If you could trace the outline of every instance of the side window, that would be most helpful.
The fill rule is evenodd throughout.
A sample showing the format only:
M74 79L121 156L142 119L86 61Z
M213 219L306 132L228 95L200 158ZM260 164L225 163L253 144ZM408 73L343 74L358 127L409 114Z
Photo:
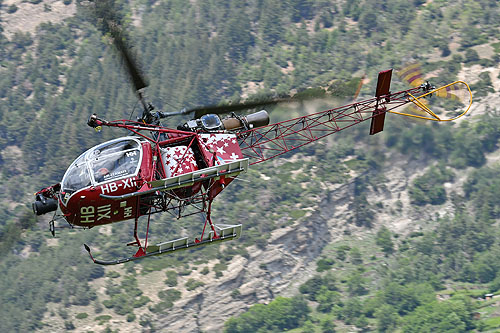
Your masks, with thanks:
M91 173L96 183L100 183L110 181L129 176L135 175L139 168L140 154L139 144L133 140L125 140L96 148L91 154L89 160Z

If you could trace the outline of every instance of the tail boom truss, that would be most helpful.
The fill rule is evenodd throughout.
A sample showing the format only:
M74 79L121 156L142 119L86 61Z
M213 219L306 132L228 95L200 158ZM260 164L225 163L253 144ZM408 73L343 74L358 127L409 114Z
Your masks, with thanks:
M370 135L375 134L383 130L386 112L427 120L438 121L451 121L461 117L468 112L472 103L472 94L468 85L462 81L457 81L436 89L428 83L406 90L393 93L389 92L392 70L388 70L379 73L376 93L374 98L324 111L241 132L237 136L243 157L250 159L250 165L266 161L345 129L367 120L371 119ZM425 105L425 99L434 95L439 97L451 95L455 87L462 84L466 87L465 97L469 97L469 102L464 111L455 117L447 119L440 118ZM409 103L413 103L429 116L420 116L394 111L397 108L404 106Z
M244 158L250 158L250 165L263 162L313 142L362 122L373 118L411 102L411 97L421 93L421 88L414 88L404 91L383 95L367 100L312 114L239 133L238 139Z

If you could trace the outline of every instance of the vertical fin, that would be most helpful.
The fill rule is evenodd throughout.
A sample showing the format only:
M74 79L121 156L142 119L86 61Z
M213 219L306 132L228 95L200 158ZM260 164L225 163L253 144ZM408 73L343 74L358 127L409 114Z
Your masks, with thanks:
M385 111L385 107L382 109L378 109L372 113L374 116L372 117L370 129L370 135L373 135L382 131L384 126L385 116L386 112Z
M390 86L392 74L392 69L387 70L379 72L375 97L379 98L379 97L390 94ZM385 119L385 107L381 107L377 106L373 113L371 122L370 131L370 135L373 135L382 131L383 131Z
M392 69L387 70L379 72L376 91L375 97L378 97L389 94L391 80L392 74Z

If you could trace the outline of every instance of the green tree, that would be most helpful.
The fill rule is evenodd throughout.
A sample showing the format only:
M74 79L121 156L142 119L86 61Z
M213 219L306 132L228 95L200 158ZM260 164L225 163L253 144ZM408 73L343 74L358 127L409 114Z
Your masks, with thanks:
M368 290L366 284L367 286L367 279L362 276L359 272L354 272L349 276L347 280L347 284L348 290L351 295L362 295L366 294Z
M326 333L334 333L336 332L335 327L336 327L332 320L328 318L326 318L322 320L320 324L321 330L321 332Z
M328 290L325 286L322 286L319 291L318 295L316 296L316 300L319 304L317 308L318 311L326 313L330 312L335 305L342 305L341 296L340 292Z
M341 309L340 314L341 318L348 324L353 324L362 313L362 305L358 297L350 297L345 303L343 308Z
M398 316L396 312L392 306L384 304L376 311L375 315L377 322L377 330L380 332L392 332L397 325L398 320Z
M441 166L437 167L432 167L423 175L415 179L409 193L412 202L418 205L430 204L435 205L443 204L447 198L446 192L443 185L446 182L453 180L454 174L451 170Z
M307 281L299 287L299 291L303 294L306 294L306 297L311 300L316 300L316 296L319 292L321 288L323 285L323 279L318 274Z
M346 254L350 249L351 247L348 245L340 245L336 250L336 256L338 260L344 261L346 258Z
M314 10L314 2L316 1L310 0L291 0L290 5L292 13L291 17L293 22L299 22L304 19L305 20L309 20L313 18L314 13L313 8Z
M282 4L280 2L268 0L264 0L260 16L259 31L262 36L263 40L272 45L278 41L281 38L284 31L282 21L282 7L281 9Z
M405 323L403 327L403 332L409 333L414 332L431 331L437 327L438 331L465 332L475 329L475 323L473 319L473 310L470 300L462 298L452 298L451 300L443 302L434 301L426 304L419 307L405 319Z
M353 249L352 247L349 253L350 259L350 261L355 265L359 265L363 263L362 255L360 251L357 247L353 247Z
M273 329L286 330L298 327L308 318L308 314L310 310L305 300L299 297L288 298L278 297L267 305L260 304L254 305L246 312L237 317L233 317L226 321L224 328L225 332L229 333L240 332L254 332L260 330L269 330Z
M382 251L387 255L385 256L392 254L394 251L394 244L392 240L392 234L390 230L386 227L382 226L379 230L376 235L376 244L382 248Z

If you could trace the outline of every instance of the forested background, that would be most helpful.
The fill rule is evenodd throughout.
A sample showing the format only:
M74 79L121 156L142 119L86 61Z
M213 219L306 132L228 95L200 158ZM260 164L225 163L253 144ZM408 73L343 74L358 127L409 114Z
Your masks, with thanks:
M347 102L363 74L372 81L365 83L358 98L373 96L376 72L417 60L433 84L447 83L470 74L477 114L457 124L430 124L389 116L384 133L369 138L367 125L356 126L320 143L288 154L278 162L259 165L226 189L216 205L214 216L221 223L241 222L245 227L240 241L108 269L92 264L81 245L87 241L107 256L121 256L128 250L122 245L131 239L132 222L88 231L64 230L52 239L45 219L35 219L31 211L32 192L60 181L68 165L87 148L126 133L107 129L97 134L85 124L92 112L106 119L126 119L139 107L117 55L96 28L84 2L63 1L76 14L57 23L41 22L34 32L5 33L5 20L30 5L50 13L57 1L3 2L0 9L0 181L3 189L0 193L0 332L55 331L92 331L167 330L170 314L184 309L178 304L206 293L226 292L225 304L234 304L233 313L218 313L217 330L232 332L280 331L309 332L361 331L442 332L493 331L500 328L500 308L496 299L484 300L484 294L500 292L500 236L497 228L500 215L500 165L495 162L499 157L500 119L497 111L500 50L500 3L495 0L430 1L420 0L259 0L207 1L157 0L117 1L142 68L151 83L146 94L156 107L166 112L269 94L281 95L309 87L334 87ZM294 228L306 223L312 211L342 183L353 187L349 208L353 213L337 223L338 229L326 231L335 236L306 267L306 273L282 295L273 292L259 299L239 289L237 280L229 291L222 283L233 261L242 257L251 262L252 252L270 249L269 234L279 229ZM161 240L177 238L181 232L192 235L200 229L199 218L177 221L157 216L151 231ZM408 200L383 201L391 175L383 172L399 161L421 168L404 170L413 175L397 196ZM274 121L301 114L302 110L277 110L271 113ZM261 262L257 279L271 280L270 267ZM184 318L196 322L196 330L203 331L209 318ZM394 77L391 91L406 89L407 84ZM394 228L392 220L406 221L407 229ZM168 123L174 126L184 119L173 119Z

